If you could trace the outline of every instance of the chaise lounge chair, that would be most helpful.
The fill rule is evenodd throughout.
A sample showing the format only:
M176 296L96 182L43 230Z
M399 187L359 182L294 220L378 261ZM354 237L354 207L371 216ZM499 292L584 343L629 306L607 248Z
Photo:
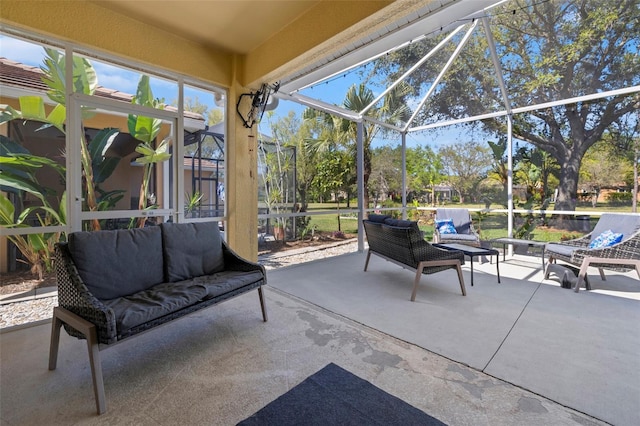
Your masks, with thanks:
M467 209L455 208L440 208L436 210L435 226L433 242L441 244L455 243L469 245L469 246L480 247L480 238L478 234L474 229L470 214Z
M548 257L548 264L545 274L545 279L549 278L551 264L559 260L580 268L574 290L578 292L580 287L585 280L587 270L589 266L598 268L602 280L606 280L603 269L624 272L635 269L640 279L640 215L605 213L601 217L592 232L580 238L559 243L550 243L545 246L545 252ZM603 245L602 240L606 240L608 236L609 242ZM590 289L587 284L586 289Z

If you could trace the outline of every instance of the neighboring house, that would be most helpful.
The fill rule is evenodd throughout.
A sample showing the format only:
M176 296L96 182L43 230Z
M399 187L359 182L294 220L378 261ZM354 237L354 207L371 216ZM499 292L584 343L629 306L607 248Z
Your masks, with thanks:
M220 196L224 191L224 123L208 128L202 115L185 111L185 145L192 145L189 151L197 154L184 157L184 191L187 197L196 192L203 194L200 208L191 216L224 216L224 202ZM134 151L139 142L127 133L127 117L98 110L94 117L84 120L85 134L88 139L95 137L98 131L106 127L117 127L121 131L105 155L121 159L116 168L107 181L100 185L100 190L107 191L124 190L122 199L114 206L114 210L138 209L139 195L143 169L135 160L139 155ZM42 128L41 123L33 121L14 120L0 127L0 133L27 149L31 154L49 158L65 164L65 135L54 127ZM45 101L46 108L52 108L53 104L46 95L48 88L41 80L43 73L39 68L25 65L0 57L0 103L20 110L18 99L22 96L41 96ZM37 173L38 181L51 189L55 196L50 197L49 201L55 209L59 197L65 189L64 183L54 171L44 168ZM167 197L171 197L162 181L168 178L168 168L156 167L151 184L151 191L159 205L168 205ZM0 273L15 269L15 253L10 251L5 237L0 237ZM95 96L131 103L132 95L98 86ZM24 192L10 196L17 210L41 203L34 197ZM199 159L197 147L199 142L212 147L207 152L214 157ZM170 131L169 125L163 125L158 138L160 142ZM166 109L176 109L167 105Z

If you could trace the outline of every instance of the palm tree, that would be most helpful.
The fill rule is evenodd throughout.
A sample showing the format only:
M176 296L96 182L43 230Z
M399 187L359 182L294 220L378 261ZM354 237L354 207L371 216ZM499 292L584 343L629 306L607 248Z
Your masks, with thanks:
M305 119L312 119L320 121L325 125L325 131L321 133L317 139L311 141L316 150L326 150L332 147L343 145L355 158L357 149L357 123L348 119L340 118L325 113L307 109L304 114ZM400 95L411 89L407 86L401 84L384 98L383 105L378 107L375 106L366 111L366 116L392 124L396 124L409 116L409 110L403 105L399 105ZM363 166L364 206L368 209L370 198L368 188L368 184L372 169L372 159L371 144L381 130L382 126L363 119ZM343 104L344 108L352 111L361 112L375 100L375 96L372 90L366 87L363 82L358 85L352 85L347 92Z

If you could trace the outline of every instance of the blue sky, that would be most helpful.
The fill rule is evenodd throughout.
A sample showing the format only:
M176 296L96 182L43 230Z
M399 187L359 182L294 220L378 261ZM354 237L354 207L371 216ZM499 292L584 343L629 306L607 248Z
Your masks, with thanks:
M131 94L135 93L140 74L123 68L113 66L96 60L91 60L98 76L98 81L101 86ZM44 51L41 46L6 36L0 35L0 56L31 66L39 66L43 63ZM352 72L343 76L332 79L327 83L322 83L303 92L309 96L319 98L326 102L342 105L349 86L360 83L362 76L357 72ZM472 138L463 128L453 127L432 131L427 134L409 134L407 138L407 146L426 145L436 148L440 146L456 142L466 142ZM159 78L151 77L151 86L155 98L163 98L165 102L170 104L178 98L177 84ZM212 94L192 88L185 87L185 97L196 99L211 109L216 108L214 102ZM280 101L278 108L274 111L276 116L286 116L292 110L300 117L306 107L291 101ZM389 137L385 139L379 138L373 145L377 146L388 144L394 145L401 143L399 134L397 138ZM263 133L270 134L268 127L263 124L259 130Z

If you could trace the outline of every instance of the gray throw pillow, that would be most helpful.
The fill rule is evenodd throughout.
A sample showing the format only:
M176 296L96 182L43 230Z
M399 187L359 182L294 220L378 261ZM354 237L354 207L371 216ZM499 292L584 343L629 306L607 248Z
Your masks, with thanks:
M385 224L392 226L407 228L413 228L417 230L419 230L418 222L414 221L398 219L389 218L384 221Z
M217 222L200 222L196 223L161 223L164 256L167 281L174 282L211 274L224 270L224 260L222 248L222 241Z
M388 215L376 214L369 214L367 220L378 223L384 223L386 219L390 219L392 217Z
M161 232L159 227L154 226L145 228L126 230L117 230L71 233L68 238L70 253L80 276L93 295L99 299L104 300L130 295L148 288L163 281L164 273Z

